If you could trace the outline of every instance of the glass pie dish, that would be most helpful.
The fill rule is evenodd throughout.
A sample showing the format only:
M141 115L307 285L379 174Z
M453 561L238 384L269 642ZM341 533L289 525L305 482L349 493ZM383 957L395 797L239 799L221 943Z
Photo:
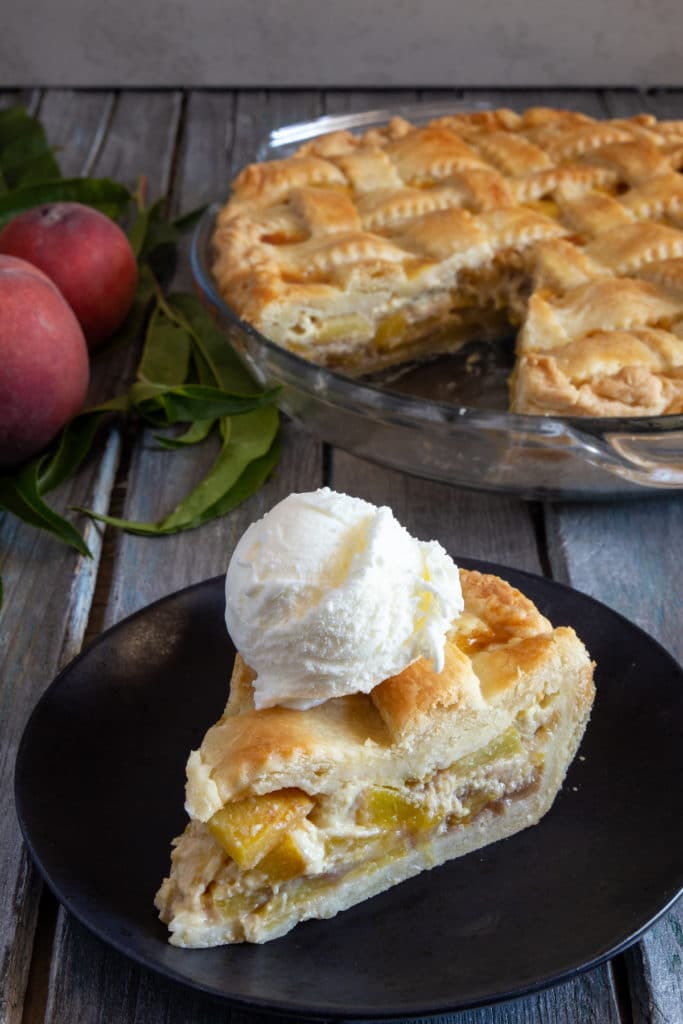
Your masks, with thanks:
M367 459L418 476L471 488L515 494L525 498L608 498L636 496L683 489L683 414L649 417L566 417L512 414L508 410L507 378L513 365L514 347L511 338L494 341L483 339L471 342L453 354L406 365L362 378L348 376L310 362L272 342L236 315L222 298L212 275L212 233L220 202L208 208L194 232L191 257L193 274L201 296L232 346L263 386L280 386L279 405L284 412L322 440ZM260 160L288 157L306 140L337 129L362 130L385 123L398 113L417 124L454 111L473 107L450 103L412 106L327 117L277 128L253 156Z

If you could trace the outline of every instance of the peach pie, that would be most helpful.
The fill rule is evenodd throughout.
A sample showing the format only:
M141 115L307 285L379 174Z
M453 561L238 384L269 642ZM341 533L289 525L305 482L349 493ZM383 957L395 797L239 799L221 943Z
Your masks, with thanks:
M497 577L460 570L465 612L455 621L446 642L445 667L438 675L424 658L365 693L337 697L303 711L279 706L255 710L251 670L237 654L226 711L190 756L187 767L187 828L175 842L170 873L155 898L174 945L192 947L271 940L308 918L327 918L416 874L508 836L539 821L552 804L584 732L594 696L593 668L587 651L570 627L555 628L524 595Z
M218 215L214 235L214 275L227 304L273 342L316 363L355 375L454 350L470 339L505 335L517 327L516 361L510 382L510 408L519 413L605 416L654 415L683 412L683 121L661 122L646 113L629 119L596 120L577 112L536 108L518 114L504 109L450 116L417 127L400 118L358 137L344 130L306 142L293 157L247 166L235 180L231 198Z

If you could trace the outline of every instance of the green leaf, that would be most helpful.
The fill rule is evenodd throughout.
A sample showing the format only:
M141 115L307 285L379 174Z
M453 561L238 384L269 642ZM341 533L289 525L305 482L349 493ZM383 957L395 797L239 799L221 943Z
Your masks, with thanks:
M129 393L124 393L90 407L81 415L104 412L118 412L127 413L133 408Z
M29 115L23 106L17 105L0 111L0 170L6 191L33 182L58 179L61 175L60 169L39 120Z
M235 353L222 332L215 324L197 297L187 293L174 293L167 297L167 305L180 322L184 322L192 334L197 352L211 370L216 384L225 389L241 394L253 394L260 389L249 372Z
M130 201L131 195L126 187L108 179L75 178L48 181L32 184L22 185L9 191L0 197L0 226L18 214L37 205L60 201L69 201L80 202L97 208L112 218L118 218L124 213Z
M197 527L213 519L218 518L226 514L256 491L265 481L277 463L281 453L281 440L278 434L267 452L249 463L232 488L221 497L218 501L203 512L191 526Z
M3 176L9 189L59 178L60 172L51 150L44 150L44 141L39 134L33 134L17 140L2 148L2 164Z
M90 557L91 553L80 534L73 525L48 506L40 496L38 484L38 475L42 457L39 457L25 464L13 473L5 473L0 476L0 505L30 525L48 531L62 541L76 549L82 554Z
M249 463L267 452L275 437L278 427L278 415L273 406L238 417L233 421L230 439L222 448L217 459L208 475L194 490L159 526L164 530L190 527L231 489Z
M199 382L209 386L213 386L217 384L217 379L216 375L211 367L196 344L193 337L193 342L191 354L196 375Z
M159 444L166 448L171 449L181 448L197 444L203 441L210 433L216 420L212 419L198 420L193 423L185 433L179 436L169 437L162 435L154 435Z
M86 515L94 520L126 531L133 534L149 536L160 536L178 531L166 530L160 529L156 524L134 521L95 512L84 507L75 506L74 510Z
M251 396L235 395L218 388L192 384L172 387L140 380L131 387L130 397L138 413L156 425L171 425L177 422L191 422L196 420L213 419L225 416L240 416L273 404L277 392L277 388Z
M173 245L178 237L176 229L164 219L163 214L165 199L161 198L148 207L139 206L137 215L128 233L129 240L138 258L142 261L146 260L158 244L166 244L169 240Z
M194 228L207 208L207 203L181 215L172 221L172 225L177 232L184 233Z
M223 444L227 444L230 439L232 432L233 419L228 416L219 418L219 430Z
M183 233L193 228L200 218L206 207L204 206L191 210L172 221L166 220L164 216L165 200L163 197L147 208L140 207L136 217L128 232L129 241L137 257L142 261L154 262L160 248L177 247Z
M167 385L181 385L186 379L189 367L191 339L186 328L173 321L157 305L152 314L147 329L144 348L138 370L138 378L143 381Z
M277 461L280 449L277 436L278 414L275 408L269 407L237 418L233 422L233 429L230 441L222 449L207 476L173 512L159 523L148 523L97 514L85 509L80 510L95 519L136 534L149 535L163 535L193 528L228 511L251 494L262 483Z
M69 422L60 433L58 446L55 452L41 461L38 473L38 490L42 495L53 489L75 473L89 452L97 430L106 414L104 411L84 412Z
M180 232L164 218L165 200L163 198L156 201L145 213L144 234L140 233L138 259L140 263L149 265L155 275L163 281L169 280L175 269L177 258L177 247L180 240Z
M134 219L126 233L130 244L136 258L139 260L146 234L150 213L150 208L145 209L138 209Z
M175 247L179 240L179 234L172 224L166 221L155 219L150 215L146 234L140 254L142 259L150 260L159 248L168 246ZM150 213L154 211L153 207Z

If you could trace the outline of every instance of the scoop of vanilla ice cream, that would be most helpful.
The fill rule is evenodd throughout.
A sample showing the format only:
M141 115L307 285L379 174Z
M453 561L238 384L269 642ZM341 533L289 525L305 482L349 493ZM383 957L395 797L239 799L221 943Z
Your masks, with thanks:
M232 556L226 578L226 623L230 636L248 665L255 671L254 698L257 709L280 704L300 710L349 693L368 692L385 678L394 675L422 656L431 659L437 672L443 670L445 635L464 607L457 567L438 541L418 542L397 521L388 507L377 507L363 500L324 488L311 493L292 493L246 530Z

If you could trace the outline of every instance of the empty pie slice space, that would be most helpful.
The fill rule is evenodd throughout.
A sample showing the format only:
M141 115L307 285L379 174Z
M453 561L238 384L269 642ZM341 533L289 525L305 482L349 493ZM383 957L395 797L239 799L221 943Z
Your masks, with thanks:
M550 808L584 734L594 697L593 666L585 646L569 626L554 627L523 594L499 577L460 569L462 609L445 631L441 671L424 656L364 692L348 692L303 708L280 705L255 706L255 672L238 652L234 664L227 707L187 761L187 828L174 842L170 873L157 893L156 904L175 946L198 947L276 939L309 918L328 918L413 876L535 825ZM432 884L444 884L437 871Z
M683 412L683 121L659 121L650 114L600 121L574 111L532 108L520 114L504 109L446 116L418 126L398 117L359 136L343 130L308 141L292 156L247 166L234 181L230 199L218 214L213 239L215 280L227 304L271 341L315 363L355 376L453 351L468 341L516 334L516 361L510 380L510 409L517 413L578 416L650 416Z

